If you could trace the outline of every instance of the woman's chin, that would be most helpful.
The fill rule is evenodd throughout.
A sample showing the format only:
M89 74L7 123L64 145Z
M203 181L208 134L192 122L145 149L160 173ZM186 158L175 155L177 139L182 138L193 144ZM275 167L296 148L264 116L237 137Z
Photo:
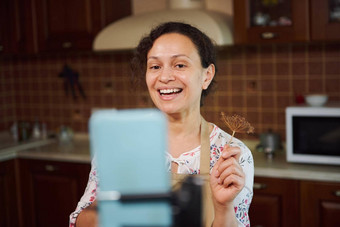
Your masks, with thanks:
M180 109L178 107L171 104L167 104L165 105L156 105L159 110L168 115L170 115L180 113Z
M159 108L162 112L169 115L178 113L179 111L176 110L172 108L167 108L161 107L163 108Z

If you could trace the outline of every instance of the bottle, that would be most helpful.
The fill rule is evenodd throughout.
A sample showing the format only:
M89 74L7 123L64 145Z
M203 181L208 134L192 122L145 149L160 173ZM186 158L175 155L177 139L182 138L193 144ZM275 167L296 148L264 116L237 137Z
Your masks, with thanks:
M13 125L12 125L10 130L14 141L17 142L19 140L18 129L18 123L16 122L14 122Z
M43 123L42 126L42 134L41 135L42 139L47 139L47 130L46 123Z
M59 138L59 142L61 145L65 145L70 144L71 140L71 138L68 127L67 127L63 125L60 128Z
M39 122L36 120L33 126L33 132L32 130L33 138L36 139L40 139L41 135Z
M25 141L29 139L30 133L29 135L29 131L28 131L30 126L28 122L22 121L21 121L18 126L18 132L19 136L18 139L21 143L21 141Z

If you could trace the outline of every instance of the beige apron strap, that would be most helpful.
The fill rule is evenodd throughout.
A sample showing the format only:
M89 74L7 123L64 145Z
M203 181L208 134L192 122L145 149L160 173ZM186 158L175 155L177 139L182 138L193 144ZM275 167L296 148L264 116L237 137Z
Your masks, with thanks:
M200 174L205 177L204 178L203 193L202 199L203 203L203 215L202 219L204 227L211 227L213 221L214 215L214 211L210 186L210 140L209 125L202 116L201 131L201 143L200 166Z
M180 188L182 183L187 175L188 174L182 174L172 173L171 176L172 174L171 180L172 186L172 190L176 190Z
M201 144L200 163L200 174L209 174L210 172L210 139L209 126L208 124L202 116L201 118Z

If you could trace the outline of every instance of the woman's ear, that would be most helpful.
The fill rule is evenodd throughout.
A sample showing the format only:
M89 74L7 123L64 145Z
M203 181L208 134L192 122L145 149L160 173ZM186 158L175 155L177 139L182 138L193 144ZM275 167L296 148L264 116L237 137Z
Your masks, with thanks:
M204 78L202 86L203 91L204 90L206 90L209 86L214 77L215 73L215 66L214 64L210 64L208 67L208 68L205 69L204 74Z

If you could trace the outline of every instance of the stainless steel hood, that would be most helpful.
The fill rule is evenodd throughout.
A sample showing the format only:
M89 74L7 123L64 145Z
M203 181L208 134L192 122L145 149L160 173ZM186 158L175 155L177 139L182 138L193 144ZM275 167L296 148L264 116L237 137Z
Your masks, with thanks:
M117 21L109 25L100 32L96 37L94 41L93 48L96 51L119 50L132 49L136 47L139 41L144 35L148 34L151 29L160 23L170 21L175 21L188 23L198 28L207 34L210 38L214 40L217 46L229 45L233 43L232 24L232 17L218 12L205 10L203 1L193 0L170 0L169 9L138 15L130 16Z

